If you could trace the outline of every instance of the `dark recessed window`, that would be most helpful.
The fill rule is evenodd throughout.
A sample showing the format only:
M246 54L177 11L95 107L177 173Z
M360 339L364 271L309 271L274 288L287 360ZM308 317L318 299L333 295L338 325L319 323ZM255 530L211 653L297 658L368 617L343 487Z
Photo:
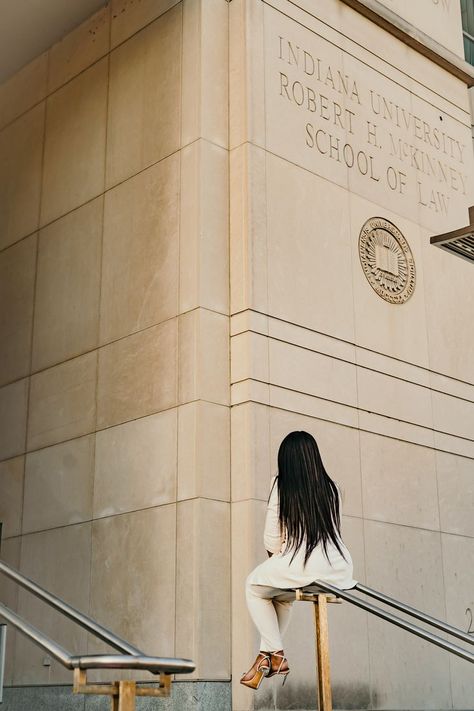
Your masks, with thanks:
M474 65L474 0L461 0L462 21L463 29L464 47L465 57L468 62Z

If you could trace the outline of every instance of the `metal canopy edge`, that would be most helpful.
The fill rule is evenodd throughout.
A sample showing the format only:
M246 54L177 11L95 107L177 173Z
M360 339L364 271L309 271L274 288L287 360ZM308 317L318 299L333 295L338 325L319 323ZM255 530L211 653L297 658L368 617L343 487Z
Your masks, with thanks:
M462 258L470 262L474 262L474 206L469 209L469 218L470 224L462 228L446 233L434 236L430 238L430 244Z

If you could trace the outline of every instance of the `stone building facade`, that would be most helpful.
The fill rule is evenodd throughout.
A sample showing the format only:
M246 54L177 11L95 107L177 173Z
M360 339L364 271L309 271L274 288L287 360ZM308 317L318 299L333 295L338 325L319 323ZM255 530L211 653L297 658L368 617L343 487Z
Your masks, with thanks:
M474 73L464 61L460 4L455 0L230 0L114 0L0 86L0 507L2 558L149 653L194 658L197 672L176 684L175 701L192 686L194 694L179 708L254 709L315 708L314 643L310 606L296 604L287 647L293 672L283 690L269 681L254 696L237 681L255 655L257 639L246 610L243 587L247 572L266 555L261 537L268 488L281 439L292 429L305 429L317 437L327 469L344 489L343 534L355 561L355 578L467 630L474 605L474 297L472 264L430 246L430 236L465 226L474 196L469 86ZM470 665L344 604L330 612L334 704L343 709L470 709L474 693ZM71 676L21 636L10 632L6 673L8 710L27 688L43 684L51 695ZM20 591L1 581L2 600L74 652L105 649Z

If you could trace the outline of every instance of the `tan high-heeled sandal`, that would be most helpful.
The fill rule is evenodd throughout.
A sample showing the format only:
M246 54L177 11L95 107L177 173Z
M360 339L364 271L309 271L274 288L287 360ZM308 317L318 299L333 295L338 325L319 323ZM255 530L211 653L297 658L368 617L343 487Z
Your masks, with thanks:
M285 655L278 652L270 652L270 670L267 676L269 678L273 676L278 674L283 676L282 687L285 683L287 677L290 672L290 668L283 670L282 667L285 661L288 662L287 658ZM276 657L280 659L280 661L277 669L273 670L273 657Z
M258 689L264 677L270 673L271 667L271 658L269 654L260 653L257 657L254 663L250 669L242 674L242 678L240 679L240 683L254 690ZM256 667L253 677L247 680L243 678L251 671L254 666Z

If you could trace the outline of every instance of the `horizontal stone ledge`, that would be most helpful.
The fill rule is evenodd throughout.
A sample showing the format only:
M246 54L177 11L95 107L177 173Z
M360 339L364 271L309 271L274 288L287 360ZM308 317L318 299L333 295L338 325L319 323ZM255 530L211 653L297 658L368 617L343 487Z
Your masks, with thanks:
M468 87L474 86L474 68L469 64L439 43L391 10L383 5L377 0L342 0L342 2L366 17L399 39L405 44L411 47L459 79L466 83Z
M425 389L442 396L464 401L474 406L474 384L468 381L462 381L452 376L432 370L425 366L386 353L373 350L363 345L351 343L331 334L319 332L311 328L268 316L268 324L263 326L256 321L241 322L242 330L231 334L231 357L234 366L232 370L231 385L246 378L236 376L235 362L245 368L244 373L255 379L264 380L255 376L257 363L260 373L268 372L268 365L262 369L262 360L269 355L265 350L275 343L311 354L315 358L330 358L339 363L384 376ZM250 362L242 361L242 352L246 353L246 358L251 358ZM236 346L239 340L246 343L240 347Z
M232 409L249 403L286 411L295 414L386 437L474 460L474 441L456 433L441 431L429 423L409 421L399 418L393 413L375 412L354 404L347 404L313 394L300 392L281 385L266 383L249 378L231 385Z

